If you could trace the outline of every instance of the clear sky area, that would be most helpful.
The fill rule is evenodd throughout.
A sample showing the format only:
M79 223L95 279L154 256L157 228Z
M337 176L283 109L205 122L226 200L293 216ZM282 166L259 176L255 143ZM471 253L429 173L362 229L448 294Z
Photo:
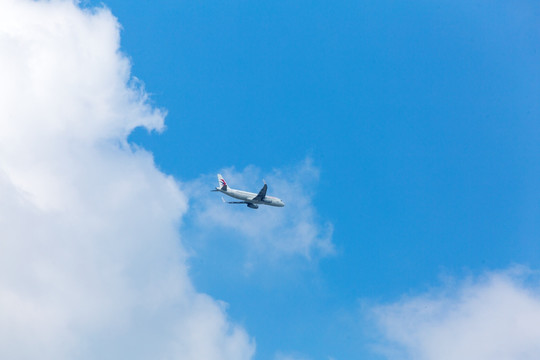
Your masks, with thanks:
M540 8L538 1L437 0L372 0L344 1L84 0L77 6L86 9L107 7L120 25L120 51L131 63L131 77L147 94L148 105L166 115L163 128L139 123L128 137L130 152L150 154L149 161L177 187L186 205L174 223L188 280L198 294L207 294L226 322L240 327L251 345L246 357L259 360L446 359L540 359ZM216 174L221 172L231 187L258 193L265 179L269 193L284 200L286 207L250 209L243 205L223 204L221 194L209 192L218 185ZM129 278L135 282L162 260L156 254ZM221 356L194 355L188 359L217 359ZM140 200L152 212L154 200ZM139 179L138 173L122 180Z
M318 179L302 179L311 190L319 221L332 223L335 253L307 259L293 255L277 262L255 259L253 273L245 274L241 263L247 261L246 248L236 242L234 232L208 240L206 245L189 244L195 249L191 270L197 288L229 303L229 313L257 339L257 359L271 359L276 351L297 353L311 359L353 359L376 358L369 346L371 339L361 314L363 302L390 302L441 284L441 277L463 278L522 264L537 270L540 259L540 141L540 50L540 5L533 1L503 2L481 1L152 1L110 1L105 2L122 25L122 48L133 61L133 74L143 80L154 104L167 109L166 130L160 135L137 129L130 140L151 151L161 169L184 182L231 167L239 171L254 165L264 174L277 169L296 167L308 159L319 172ZM258 191L263 176L252 180L252 191ZM213 177L206 187L216 186Z

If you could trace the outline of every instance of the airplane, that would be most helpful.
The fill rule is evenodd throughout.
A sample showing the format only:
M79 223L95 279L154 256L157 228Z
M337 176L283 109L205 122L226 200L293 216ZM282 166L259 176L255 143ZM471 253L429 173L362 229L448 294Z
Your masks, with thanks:
M226 203L233 204L246 204L250 208L254 209L258 209L259 205L267 205L277 207L284 207L285 205L283 201L275 197L269 196L266 195L267 189L267 185L263 179L264 184L263 188L257 194L249 192L233 189L229 187L224 179L221 174L217 174L219 185L220 186L211 191L218 191L234 198L238 199L243 201L231 201ZM221 199L226 202L224 198Z

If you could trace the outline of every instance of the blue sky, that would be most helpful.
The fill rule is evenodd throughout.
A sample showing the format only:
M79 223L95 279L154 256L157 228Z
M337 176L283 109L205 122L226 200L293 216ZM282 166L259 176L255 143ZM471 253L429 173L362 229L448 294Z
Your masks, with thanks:
M207 188L216 185L210 175L229 167L240 173L252 165L259 178L246 180L256 191L264 176L280 171L286 175L309 160L319 175L305 181L318 224L332 224L335 253L306 257L293 255L269 262L262 254L254 255L232 230L218 239L194 237L200 230L188 213L179 231L192 251L191 276L197 289L228 303L228 314L257 339L257 359L273 359L277 351L313 359L350 359L379 358L370 347L373 335L362 315L363 304L392 302L407 294L417 294L439 284L442 277L464 278L521 264L537 270L540 259L540 188L537 179L540 174L539 116L540 74L540 5L533 1L372 1L130 1L104 1L122 25L122 49L133 61L132 73L143 81L154 105L167 110L166 131L159 135L138 129L129 139L152 152L159 169L185 183L208 178ZM247 274L244 267L247 261L256 264Z

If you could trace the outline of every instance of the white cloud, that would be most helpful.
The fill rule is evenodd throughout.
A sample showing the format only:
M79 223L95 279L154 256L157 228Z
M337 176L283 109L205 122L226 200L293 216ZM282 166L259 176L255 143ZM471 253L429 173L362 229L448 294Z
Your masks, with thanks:
M373 312L384 339L376 348L389 359L442 360L517 360L540 359L540 285L538 275L524 269L515 268L505 272L491 272L479 279L470 279L456 285L450 285L423 295L407 298L393 304L375 307Z
M129 62L119 51L119 24L107 9L82 10L71 1L0 0L0 359L250 359L254 352L254 343L243 329L227 320L225 305L195 291L187 275L186 257L178 235L178 226L188 202L174 180L158 171L149 152L129 147L125 138L135 126L162 129L164 113L148 105L144 91L131 79Z
M332 238L332 225L328 222L321 225L321 221L312 202L314 185L318 184L319 170L307 159L296 167L289 169L276 170L263 176L260 169L253 166L248 167L240 172L232 168L220 170L224 177L232 188L256 192L261 188L263 178L268 184L268 195L279 197L287 206L280 208L261 206L256 210L250 209L243 205L234 205L224 204L221 199L222 194L208 191L217 186L217 179L215 174L206 175L195 181L185 184L186 192L191 194L193 221L199 234L214 236L225 231L233 231L233 236L240 236L250 250L275 258L284 256L299 255L309 258L313 256L325 256L334 253Z

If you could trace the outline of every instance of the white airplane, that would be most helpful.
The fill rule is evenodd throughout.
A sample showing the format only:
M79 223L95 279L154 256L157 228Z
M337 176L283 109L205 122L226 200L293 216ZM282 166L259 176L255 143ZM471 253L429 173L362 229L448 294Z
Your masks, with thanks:
M233 204L247 204L248 208L257 209L259 204L268 205L270 206L281 207L285 206L284 202L278 198L266 195L267 189L267 185L265 182L263 187L258 194L253 193L239 190L233 189L228 186L226 182L223 178L221 174L217 174L218 179L219 183L219 187L211 191L218 191L237 199L241 200L243 201L232 201L226 203ZM222 198L225 203L225 199Z

